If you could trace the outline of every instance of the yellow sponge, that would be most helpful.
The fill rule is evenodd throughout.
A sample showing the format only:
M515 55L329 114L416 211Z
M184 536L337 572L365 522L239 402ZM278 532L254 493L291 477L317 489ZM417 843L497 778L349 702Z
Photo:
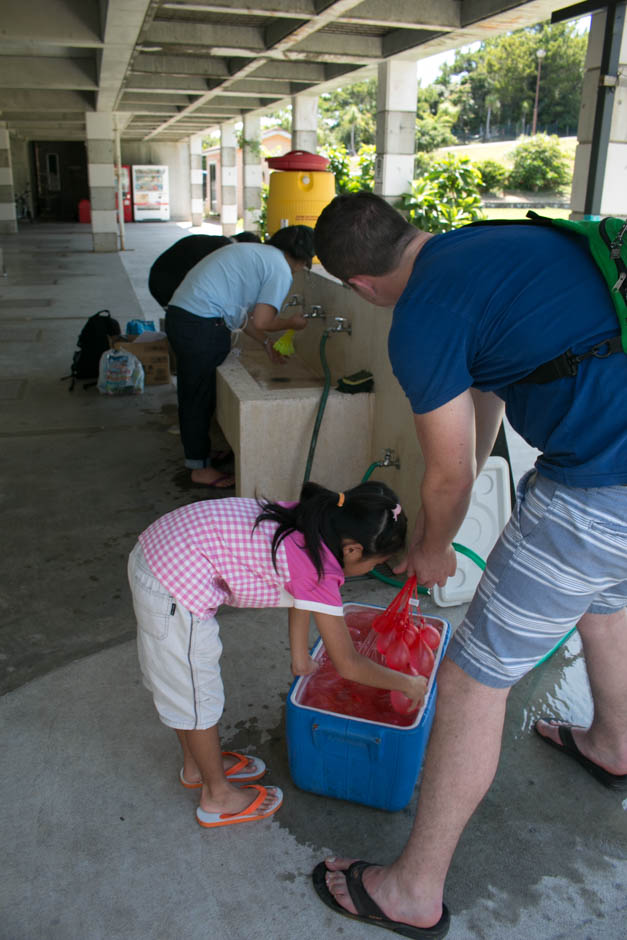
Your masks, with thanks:
M293 337L295 332L293 329L288 329L273 345L273 349L285 357L293 355L295 352L293 341Z

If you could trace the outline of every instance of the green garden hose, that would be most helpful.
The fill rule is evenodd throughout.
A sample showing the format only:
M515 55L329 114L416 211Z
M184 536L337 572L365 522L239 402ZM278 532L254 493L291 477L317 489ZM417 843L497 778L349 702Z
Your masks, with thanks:
M331 384L331 376L325 353L325 346L328 338L328 334L325 330L322 335L320 343L320 356L321 362L324 372L324 384L322 394L319 403L306 464L305 472L303 480L303 484L309 481L319 432Z

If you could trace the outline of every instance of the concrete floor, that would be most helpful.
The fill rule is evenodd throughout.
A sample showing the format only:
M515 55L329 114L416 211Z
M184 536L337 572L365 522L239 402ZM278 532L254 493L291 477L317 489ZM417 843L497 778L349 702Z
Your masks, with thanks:
M159 515L198 496L180 483L180 439L167 431L177 419L173 386L153 387L135 399L106 399L78 385L71 395L65 381L79 329L88 315L105 306L120 320L160 316L144 285L151 260L186 231L172 224L127 225L127 251L122 255L93 255L88 226L33 225L1 240L7 277L0 282L0 346L2 553L0 668L2 875L0 882L0 940L253 940L299 940L303 937L374 938L384 934L330 913L317 899L308 879L314 864L330 852L389 862L405 844L416 797L404 811L391 813L298 791L290 781L284 730L285 702L290 680L285 614L227 609L221 614L227 706L222 725L223 744L260 754L269 766L268 781L284 788L285 804L271 821L212 832L201 830L194 819L195 796L178 785L179 758L173 733L159 723L139 678L125 564L138 532ZM576 637L512 690L502 758L495 783L464 834L449 875L446 898L452 913L451 940L567 940L617 940L626 936L626 801L602 788L573 763L542 744L530 729L541 712L588 722L591 706L578 642ZM395 591L378 581L362 580L346 585L345 599L386 606ZM459 623L464 608L437 610L429 598L422 607Z

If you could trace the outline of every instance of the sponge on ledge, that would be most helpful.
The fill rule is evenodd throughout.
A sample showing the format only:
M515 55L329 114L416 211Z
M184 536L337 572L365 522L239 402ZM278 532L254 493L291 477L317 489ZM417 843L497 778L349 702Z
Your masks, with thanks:
M295 331L292 329L288 329L273 345L273 349L283 356L290 356L294 354L295 350L293 342L293 338Z

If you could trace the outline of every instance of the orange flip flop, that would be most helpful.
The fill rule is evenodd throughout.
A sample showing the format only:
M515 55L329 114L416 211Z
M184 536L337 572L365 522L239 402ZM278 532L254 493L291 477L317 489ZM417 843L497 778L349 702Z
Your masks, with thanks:
M267 818L275 813L283 803L283 794L280 788L272 786L266 787L260 784L251 784L240 789L252 789L259 792L250 805L241 812L232 814L207 812L198 807L196 811L197 820L202 827L211 828L252 821L257 821ZM259 809L267 799L271 800L269 807L262 811Z
M225 775L230 782L237 783L251 783L260 779L266 773L266 765L261 759L254 756L242 754L238 752L226 751L222 752L223 756L230 756L236 758L236 763L226 770ZM182 767L179 774L180 783L187 789L200 789L202 786L202 781L192 783L184 779Z

